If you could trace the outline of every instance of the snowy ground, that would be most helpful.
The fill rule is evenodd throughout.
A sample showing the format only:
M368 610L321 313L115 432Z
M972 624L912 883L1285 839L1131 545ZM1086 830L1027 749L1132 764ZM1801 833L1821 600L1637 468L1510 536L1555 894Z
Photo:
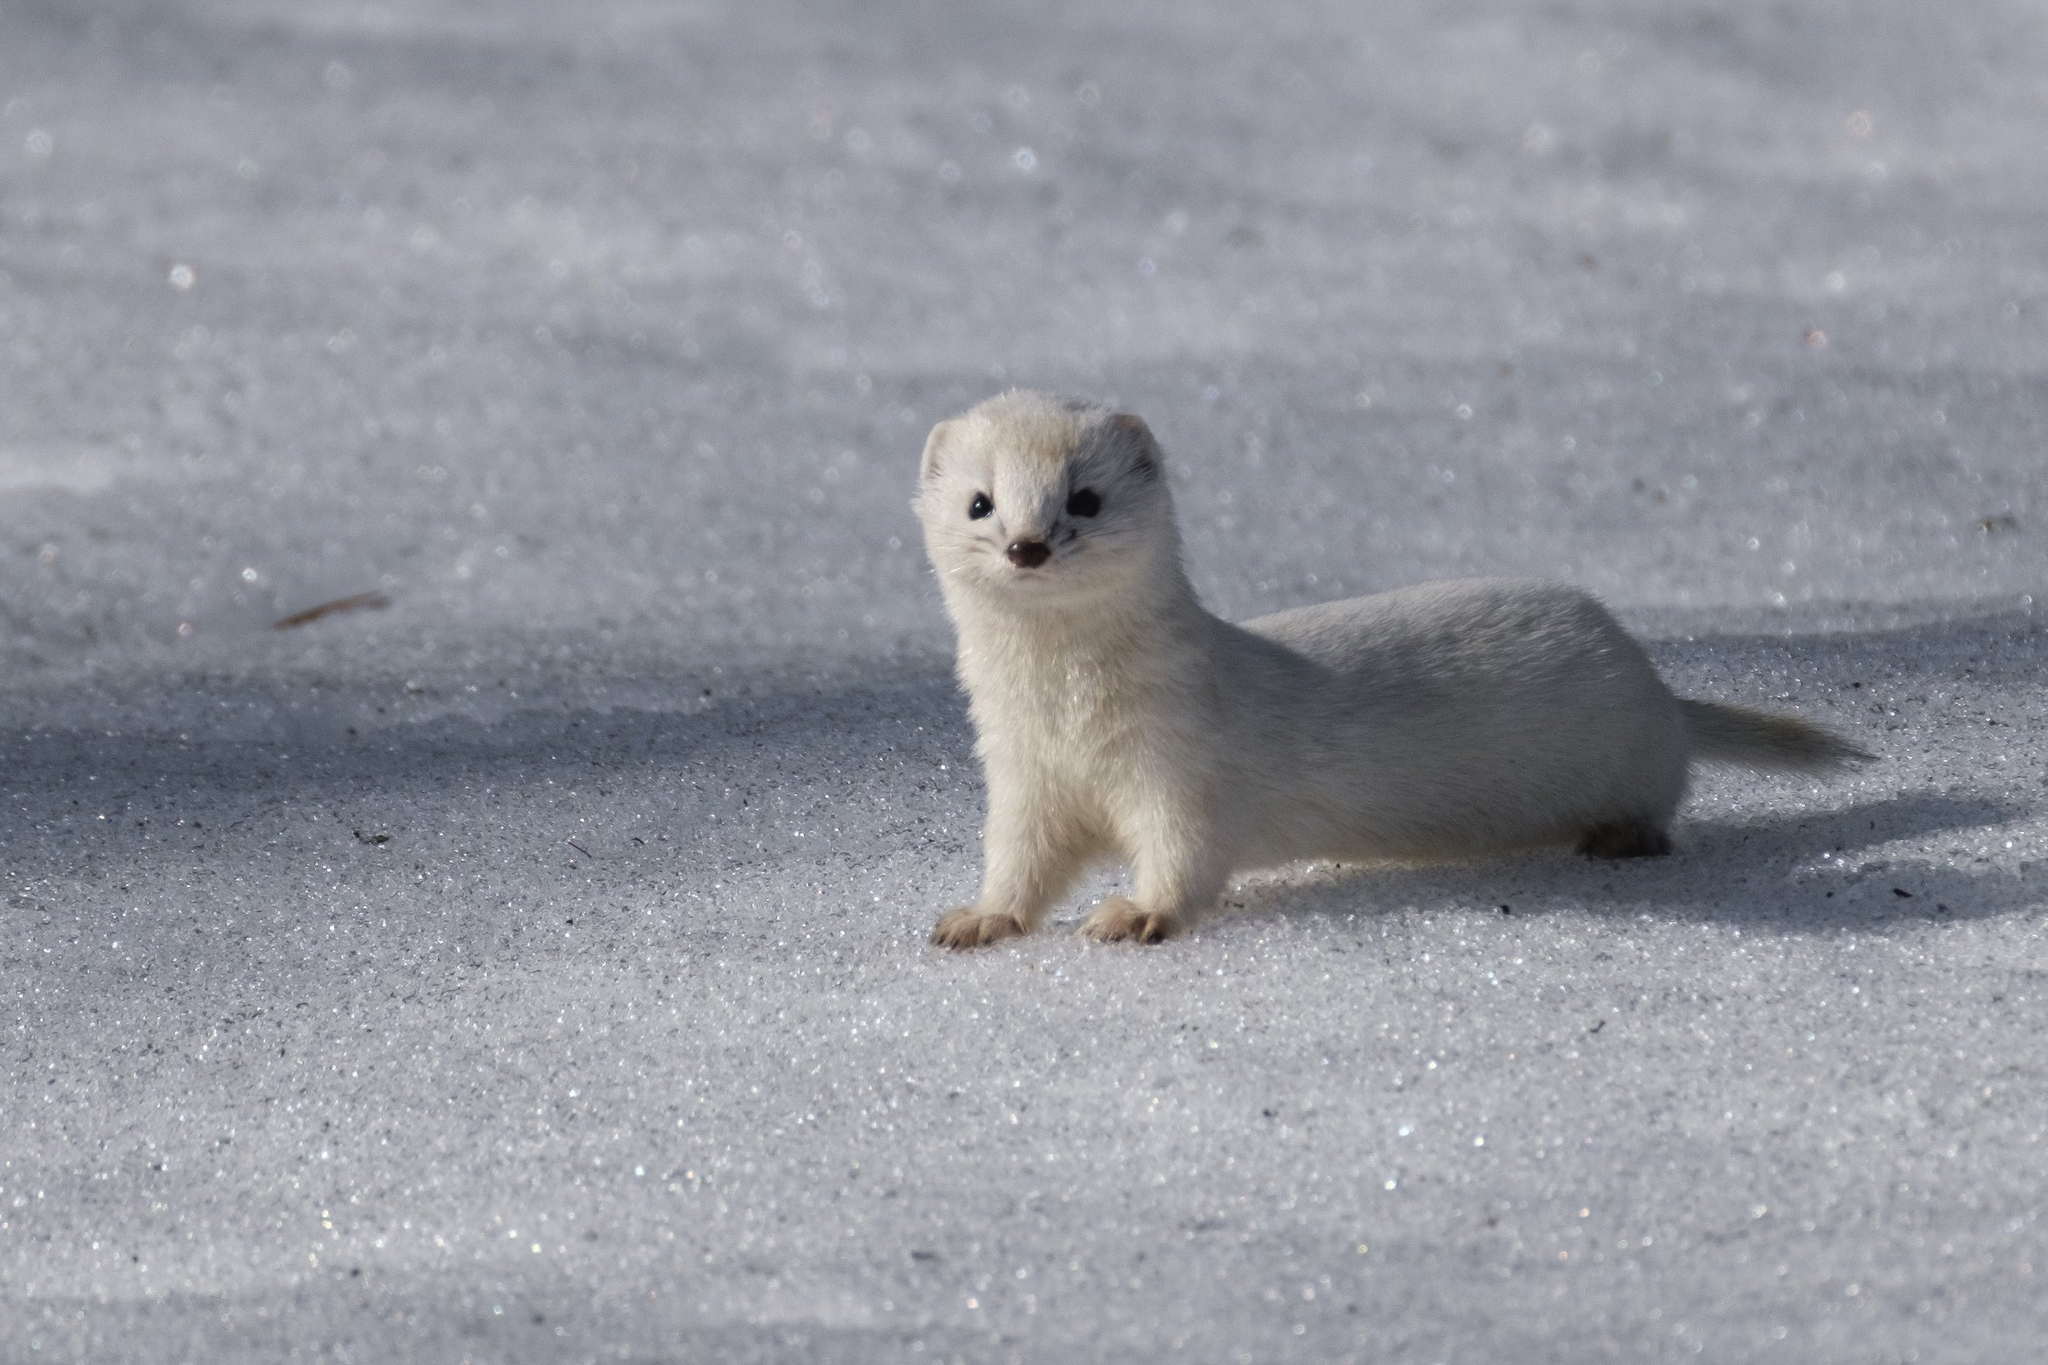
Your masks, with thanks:
M360 1360L2017 1361L2048 1337L2048 639L2047 24L2033 4L853 4L0 3L0 1360ZM1146 414L1170 450L1197 585L1230 615L1473 570L1568 577L1613 602L1685 693L1780 705L1845 727L1885 760L1838 786L1708 776L1666 861L1600 868L1558 854L1421 872L1261 879L1186 939L1152 950L1092 948L1061 931L970 957L925 948L930 921L974 888L980 792L940 611L905 502L927 424L1012 381L1105 395ZM274 631L285 614L365 591L389 603Z

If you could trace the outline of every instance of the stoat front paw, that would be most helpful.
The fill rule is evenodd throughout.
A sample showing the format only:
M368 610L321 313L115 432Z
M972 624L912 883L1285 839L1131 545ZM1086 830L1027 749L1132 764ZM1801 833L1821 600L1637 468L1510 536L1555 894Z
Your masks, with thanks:
M1157 943L1178 933L1183 926L1179 917L1162 912L1144 910L1126 897L1112 896L1104 899L1081 925L1080 933L1103 942L1132 941L1143 943Z
M958 950L980 947L1026 933L1028 927L1014 914L989 913L972 906L953 910L942 916L929 936L932 944Z

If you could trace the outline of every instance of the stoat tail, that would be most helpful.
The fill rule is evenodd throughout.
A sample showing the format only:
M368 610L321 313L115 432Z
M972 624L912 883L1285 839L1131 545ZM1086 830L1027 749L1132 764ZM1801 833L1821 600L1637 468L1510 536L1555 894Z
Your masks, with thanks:
M1828 729L1789 716L1718 703L1680 699L1693 759L1734 764L1762 771L1810 773L1834 773L1854 762L1872 760L1874 755Z

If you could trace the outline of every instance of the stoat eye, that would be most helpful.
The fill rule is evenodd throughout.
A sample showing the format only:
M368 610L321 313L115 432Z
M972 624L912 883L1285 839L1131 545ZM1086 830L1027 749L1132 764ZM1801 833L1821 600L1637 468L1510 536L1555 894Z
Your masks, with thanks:
M977 520L987 517L993 510L993 503L987 495L982 493L976 493L969 504L968 513L969 518Z
M1070 515L1081 517L1095 517L1101 509L1101 499L1093 490L1084 488L1076 491L1067 499L1066 510Z

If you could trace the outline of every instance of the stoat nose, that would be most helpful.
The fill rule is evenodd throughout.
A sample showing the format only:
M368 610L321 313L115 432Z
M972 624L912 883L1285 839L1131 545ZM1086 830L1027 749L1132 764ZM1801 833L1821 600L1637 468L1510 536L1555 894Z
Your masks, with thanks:
M1024 568L1035 568L1046 562L1051 556L1051 549L1045 542L1037 540L1017 540L1007 547L1007 556L1012 563Z

